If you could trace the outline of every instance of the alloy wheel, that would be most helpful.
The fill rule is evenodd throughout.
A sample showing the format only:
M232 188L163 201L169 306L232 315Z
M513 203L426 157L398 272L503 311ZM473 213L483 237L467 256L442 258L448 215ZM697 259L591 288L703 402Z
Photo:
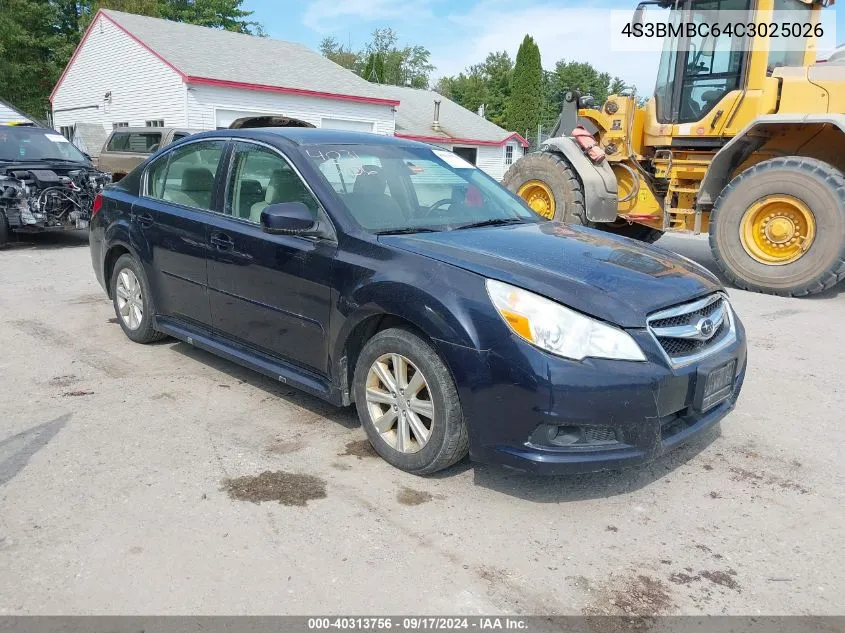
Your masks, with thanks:
M118 275L115 290L119 314L125 326L131 330L136 330L140 327L143 317L143 306L142 287L137 277L133 271L125 267Z
M366 384L366 394L367 410L374 425L383 440L396 451L403 453L416 453L428 443L436 421L430 388L424 375L410 360L400 354L393 353L380 356L369 369Z

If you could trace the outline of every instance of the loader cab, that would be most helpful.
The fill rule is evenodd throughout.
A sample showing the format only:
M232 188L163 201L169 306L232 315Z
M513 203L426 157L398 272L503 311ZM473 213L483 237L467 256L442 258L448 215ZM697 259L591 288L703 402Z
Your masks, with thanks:
M660 126L671 124L677 126L672 136L718 137L734 109L739 107L748 89L763 89L765 80L776 68L784 66L802 66L805 62L804 40L799 44L782 41L770 47L735 31L712 33L709 25L760 21L761 16L768 15L775 19L783 11L792 21L800 14L806 14L805 22L812 21L813 4L802 0L657 0L643 3L635 14L635 19L641 19L646 5L655 4L668 9L668 34L664 42L653 99L653 125ZM691 30L688 25L701 25Z

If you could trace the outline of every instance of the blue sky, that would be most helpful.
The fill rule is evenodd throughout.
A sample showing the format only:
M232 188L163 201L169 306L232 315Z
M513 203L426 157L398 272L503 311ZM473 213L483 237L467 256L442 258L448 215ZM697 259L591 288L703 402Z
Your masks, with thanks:
M482 60L490 50L506 50L514 55L524 35L529 32L539 43L544 67L551 68L558 59L586 61L637 86L640 92L650 92L654 82L658 54L653 52L622 53L610 51L607 27L596 28L596 10L632 10L637 0L452 0L245 0L244 7L255 12L253 18L264 24L270 37L301 43L316 49L322 37L331 35L357 50L366 41L375 27L392 26L404 44L420 44L432 51L432 62L438 67L432 78L456 73L469 65ZM836 10L835 6L823 12L829 16L825 23L836 21L837 41L845 41L845 9ZM573 10L589 8L582 13Z

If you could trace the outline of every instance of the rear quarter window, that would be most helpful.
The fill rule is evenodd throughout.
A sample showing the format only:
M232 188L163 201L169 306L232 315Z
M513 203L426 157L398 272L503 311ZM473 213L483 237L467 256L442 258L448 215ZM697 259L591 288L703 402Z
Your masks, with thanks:
M119 132L112 135L107 146L107 151L120 152L128 152L144 154L148 154L153 152L160 146L161 140L161 133L157 132Z

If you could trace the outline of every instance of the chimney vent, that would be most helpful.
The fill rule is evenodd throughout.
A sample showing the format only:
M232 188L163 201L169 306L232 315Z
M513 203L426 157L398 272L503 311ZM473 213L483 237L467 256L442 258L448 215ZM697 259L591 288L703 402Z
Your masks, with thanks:
M434 119L432 125L432 129L435 131L441 131L440 120L440 108L441 100L434 100Z

